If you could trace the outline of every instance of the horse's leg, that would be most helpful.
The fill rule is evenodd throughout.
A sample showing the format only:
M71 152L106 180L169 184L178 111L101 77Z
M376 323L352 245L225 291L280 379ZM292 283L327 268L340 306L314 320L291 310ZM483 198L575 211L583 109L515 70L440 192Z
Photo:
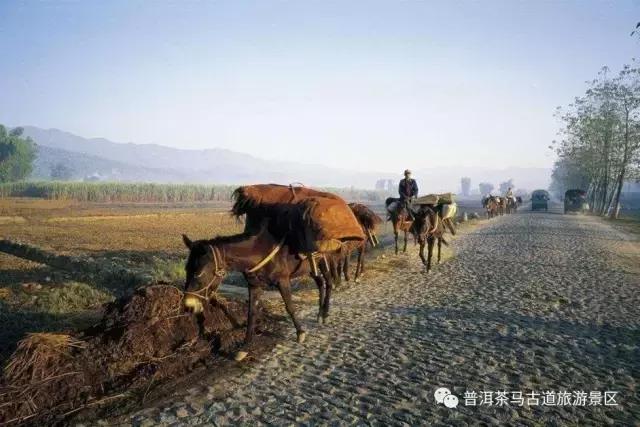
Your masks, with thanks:
M255 325L257 316L257 312L259 307L260 296L262 292L262 288L259 283L254 281L249 283L249 301L248 320L245 340L245 344L248 346L253 339L255 332Z
M419 253L419 255L421 259L424 266L428 265L427 264L427 260L425 258L424 251L425 245L425 241L420 240Z
M437 255L437 264L440 264L441 260L441 253L442 239L440 238L438 238L437 241L438 254Z
M364 259L366 247L366 242L360 246L358 253L358 256L355 280L356 278L356 282L362 273L363 275L364 269Z
M338 255L332 256L327 256L330 272L332 278L335 282L337 286L341 284L341 276L338 272L337 264L341 262L341 258L339 254Z
M329 313L331 293L333 285L331 276L327 273L325 265L321 264L321 270L325 279L326 288L325 291L324 300L322 308L322 323L326 324Z
M315 275L317 276L312 275L313 280L315 281L318 288L319 294L319 309L317 318L320 323L321 316L323 309L325 297L326 290L325 283L321 275Z
M434 241L434 237L430 235L427 239L427 253L428 251L427 258L427 271L428 273L431 269L431 263L433 251Z
M394 219L393 225L393 229L395 241L395 253L397 256L399 251L398 244L399 233L397 223Z
M406 230L404 232L404 244L403 253L406 253L407 250L408 234Z
M292 302L292 298L290 285L290 281L289 277L283 277L277 284L279 290L282 298L284 302L286 310L290 317L293 323L297 333L297 339L298 343L303 343L306 337L306 333L304 329L299 321L296 317L295 313L295 309Z
M344 262L344 276L346 281L350 281L350 261L351 253L350 251L345 255ZM356 272L356 280L357 278L357 270Z

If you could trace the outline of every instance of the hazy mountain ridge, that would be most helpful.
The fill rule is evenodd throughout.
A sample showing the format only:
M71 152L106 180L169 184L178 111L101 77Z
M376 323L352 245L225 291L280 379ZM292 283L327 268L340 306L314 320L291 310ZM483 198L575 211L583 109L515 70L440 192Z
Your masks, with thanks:
M24 126L25 135L30 137L40 146L33 176L42 180L49 177L51 166L57 163L67 164L74 172L73 179L81 179L89 175L97 174L105 180L159 182L186 182L236 184L263 182L277 182L282 183L301 182L307 185L372 189L377 179L391 179L395 181L401 178L401 173L375 172L357 172L317 165L302 164L292 162L263 160L247 154L224 149L189 150L151 144L118 143L102 138L85 138L56 129L43 129L32 126ZM530 189L548 187L550 168L509 168L503 169L438 167L414 170L414 174L420 185L421 193L432 191L459 191L461 176L469 176L472 180L472 188L476 188L479 182L491 182L497 187L500 182L513 178L516 186Z

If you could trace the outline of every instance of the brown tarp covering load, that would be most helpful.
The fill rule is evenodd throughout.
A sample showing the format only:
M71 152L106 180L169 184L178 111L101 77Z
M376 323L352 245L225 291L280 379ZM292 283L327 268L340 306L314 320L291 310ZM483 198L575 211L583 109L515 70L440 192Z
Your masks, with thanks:
M344 202L342 198L331 193L320 191L305 187L274 184L256 184L252 185L238 187L233 194L234 204L232 210L233 214L237 216L254 213L256 209L265 210L272 208L277 208L282 205L295 203L309 197L321 197L340 200Z
M365 236L361 227L350 208L342 200L313 197L301 201L298 205L302 207L303 230L293 230L301 239L301 250L305 252L327 252L339 249L342 241L364 240ZM300 215L297 211L293 210L294 215Z
M295 252L302 253L335 251L340 248L341 242L366 239L363 231L352 211L343 199L333 194L302 187L294 187L272 184L264 184L239 187L234 193L235 202L232 211L235 215L247 214L247 224L252 223L256 224L266 219L270 221L270 232L278 238L286 236L287 245Z

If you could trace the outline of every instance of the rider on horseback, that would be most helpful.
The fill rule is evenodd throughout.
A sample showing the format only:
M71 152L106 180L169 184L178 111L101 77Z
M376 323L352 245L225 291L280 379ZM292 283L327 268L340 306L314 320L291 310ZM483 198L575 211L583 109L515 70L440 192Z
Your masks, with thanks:
M516 200L513 192L511 187L509 187L505 195L505 197L507 200L511 200L515 203Z
M418 188L417 184L415 180L411 178L411 171L407 169L404 173L405 178L400 181L398 190L400 198L400 202L399 204L400 208L405 208L408 214L413 221L413 213L411 207L411 203L414 198L418 196Z

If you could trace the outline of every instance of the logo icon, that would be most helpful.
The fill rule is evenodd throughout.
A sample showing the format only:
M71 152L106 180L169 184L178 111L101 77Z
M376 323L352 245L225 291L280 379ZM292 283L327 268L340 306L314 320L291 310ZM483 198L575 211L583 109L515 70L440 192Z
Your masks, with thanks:
M442 404L448 408L456 408L459 402L458 396L453 395L449 389L445 387L440 387L435 391L434 396L437 404Z

